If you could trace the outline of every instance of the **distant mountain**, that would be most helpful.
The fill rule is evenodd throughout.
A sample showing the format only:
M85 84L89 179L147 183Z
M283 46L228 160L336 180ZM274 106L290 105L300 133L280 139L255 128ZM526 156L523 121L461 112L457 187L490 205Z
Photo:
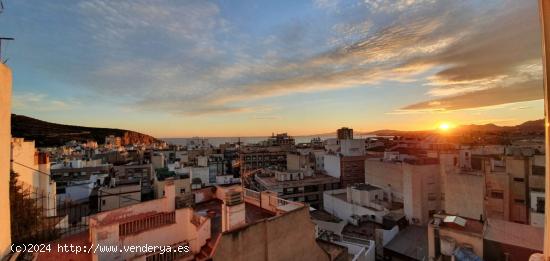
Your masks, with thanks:
M113 135L121 137L123 144L141 143L145 144L149 144L160 141L151 136L137 132L121 129L86 127L52 123L44 121L21 115L11 114L11 131L13 137L21 137L30 140L35 140L37 147L59 146L64 144L69 141L74 140L81 141L94 140L99 143L103 143L106 136Z
M518 133L525 134L544 135L545 128L544 127L544 118L539 120L528 121L519 125L513 126L500 126L490 123L491 124L477 125L473 124L469 125L462 125L454 128L452 132L456 134L463 134L475 132L478 133ZM432 132L436 130L410 131L387 130L378 130L376 131L360 133L358 134L373 135L386 136L414 134L426 134Z

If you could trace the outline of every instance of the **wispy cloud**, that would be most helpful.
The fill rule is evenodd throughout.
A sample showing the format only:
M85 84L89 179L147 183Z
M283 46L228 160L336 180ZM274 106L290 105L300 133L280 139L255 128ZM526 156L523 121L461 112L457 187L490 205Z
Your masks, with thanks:
M242 25L240 17L231 19L217 4L207 1L121 1L92 0L78 2L76 12L84 32L90 36L89 50L93 50L95 59L81 69L79 82L98 97L120 98L118 106L167 112L178 115L199 115L229 113L251 113L258 109L251 104L256 100L278 96L353 88L374 87L388 88L386 83L393 82L404 83L419 90L417 103L401 106L395 113L447 111L484 107L542 98L539 29L536 3L525 1L486 2L482 5L475 1L398 0L394 1L366 0L355 2L331 0L317 0L312 3L314 7L339 11L335 12L323 12L297 19L272 21L270 26L263 25L266 21Z
M13 95L12 106L15 111L29 111L29 110L42 112L55 111L64 111L69 110L75 106L79 105L79 102L71 99L59 99L42 94L29 92L24 93L14 93Z

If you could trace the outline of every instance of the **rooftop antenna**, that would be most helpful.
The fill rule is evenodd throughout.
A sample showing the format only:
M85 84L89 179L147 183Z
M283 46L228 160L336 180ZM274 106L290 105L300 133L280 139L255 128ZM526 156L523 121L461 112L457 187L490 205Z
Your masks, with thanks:
M14 38L6 37L0 37L0 62L4 64L6 63L8 59L2 60L1 50L2 46L2 41L7 41L14 40Z
M0 37L0 62L4 64L6 63L8 59L2 60L1 51L1 45L3 40L8 40L6 41L13 40L14 40L14 38L6 37ZM0 0L0 13L2 13L4 9L4 5L2 0Z

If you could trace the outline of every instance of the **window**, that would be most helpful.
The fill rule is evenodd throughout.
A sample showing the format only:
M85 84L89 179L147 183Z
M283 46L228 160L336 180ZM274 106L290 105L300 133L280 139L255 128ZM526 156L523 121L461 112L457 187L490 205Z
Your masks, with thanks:
M516 199L513 201L517 204L525 204L525 200L521 199Z
M185 188L181 188L180 191L180 193L185 193L185 191L186 193Z
M436 193L428 193L428 200L431 201L435 201L437 198Z
M106 200L102 200L102 205L105 205L106 204Z
M532 175L543 176L545 175L545 167L543 166L539 166L533 165L532 168Z
M503 199L503 191L499 190L494 190L492 191L491 192L491 198L502 199Z
M524 178L513 178L514 181L519 182L524 182Z
M545 213L545 201L544 197L537 197L537 203L536 208L537 208L536 212L541 213Z

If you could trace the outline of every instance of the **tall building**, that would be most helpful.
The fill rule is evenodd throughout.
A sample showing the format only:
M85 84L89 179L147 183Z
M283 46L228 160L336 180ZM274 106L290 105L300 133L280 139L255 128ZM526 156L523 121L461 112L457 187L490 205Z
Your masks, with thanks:
M275 136L274 132L271 137L267 139L266 144L268 146L284 146L289 147L295 145L295 139L287 134L287 133L276 134Z
M329 151L324 157L324 167L328 175L339 178L343 187L359 183L365 183L365 147L363 139L350 139L348 140L341 140L340 145L339 143L340 148L338 152Z
M353 139L353 129L345 127L343 127L337 130L337 138L340 140Z
M11 126L11 89L12 79L11 70L4 64L0 62L0 199L0 209L3 209L0 212L0 258L8 254L10 249L11 239L10 211L9 194L10 164L10 148Z

